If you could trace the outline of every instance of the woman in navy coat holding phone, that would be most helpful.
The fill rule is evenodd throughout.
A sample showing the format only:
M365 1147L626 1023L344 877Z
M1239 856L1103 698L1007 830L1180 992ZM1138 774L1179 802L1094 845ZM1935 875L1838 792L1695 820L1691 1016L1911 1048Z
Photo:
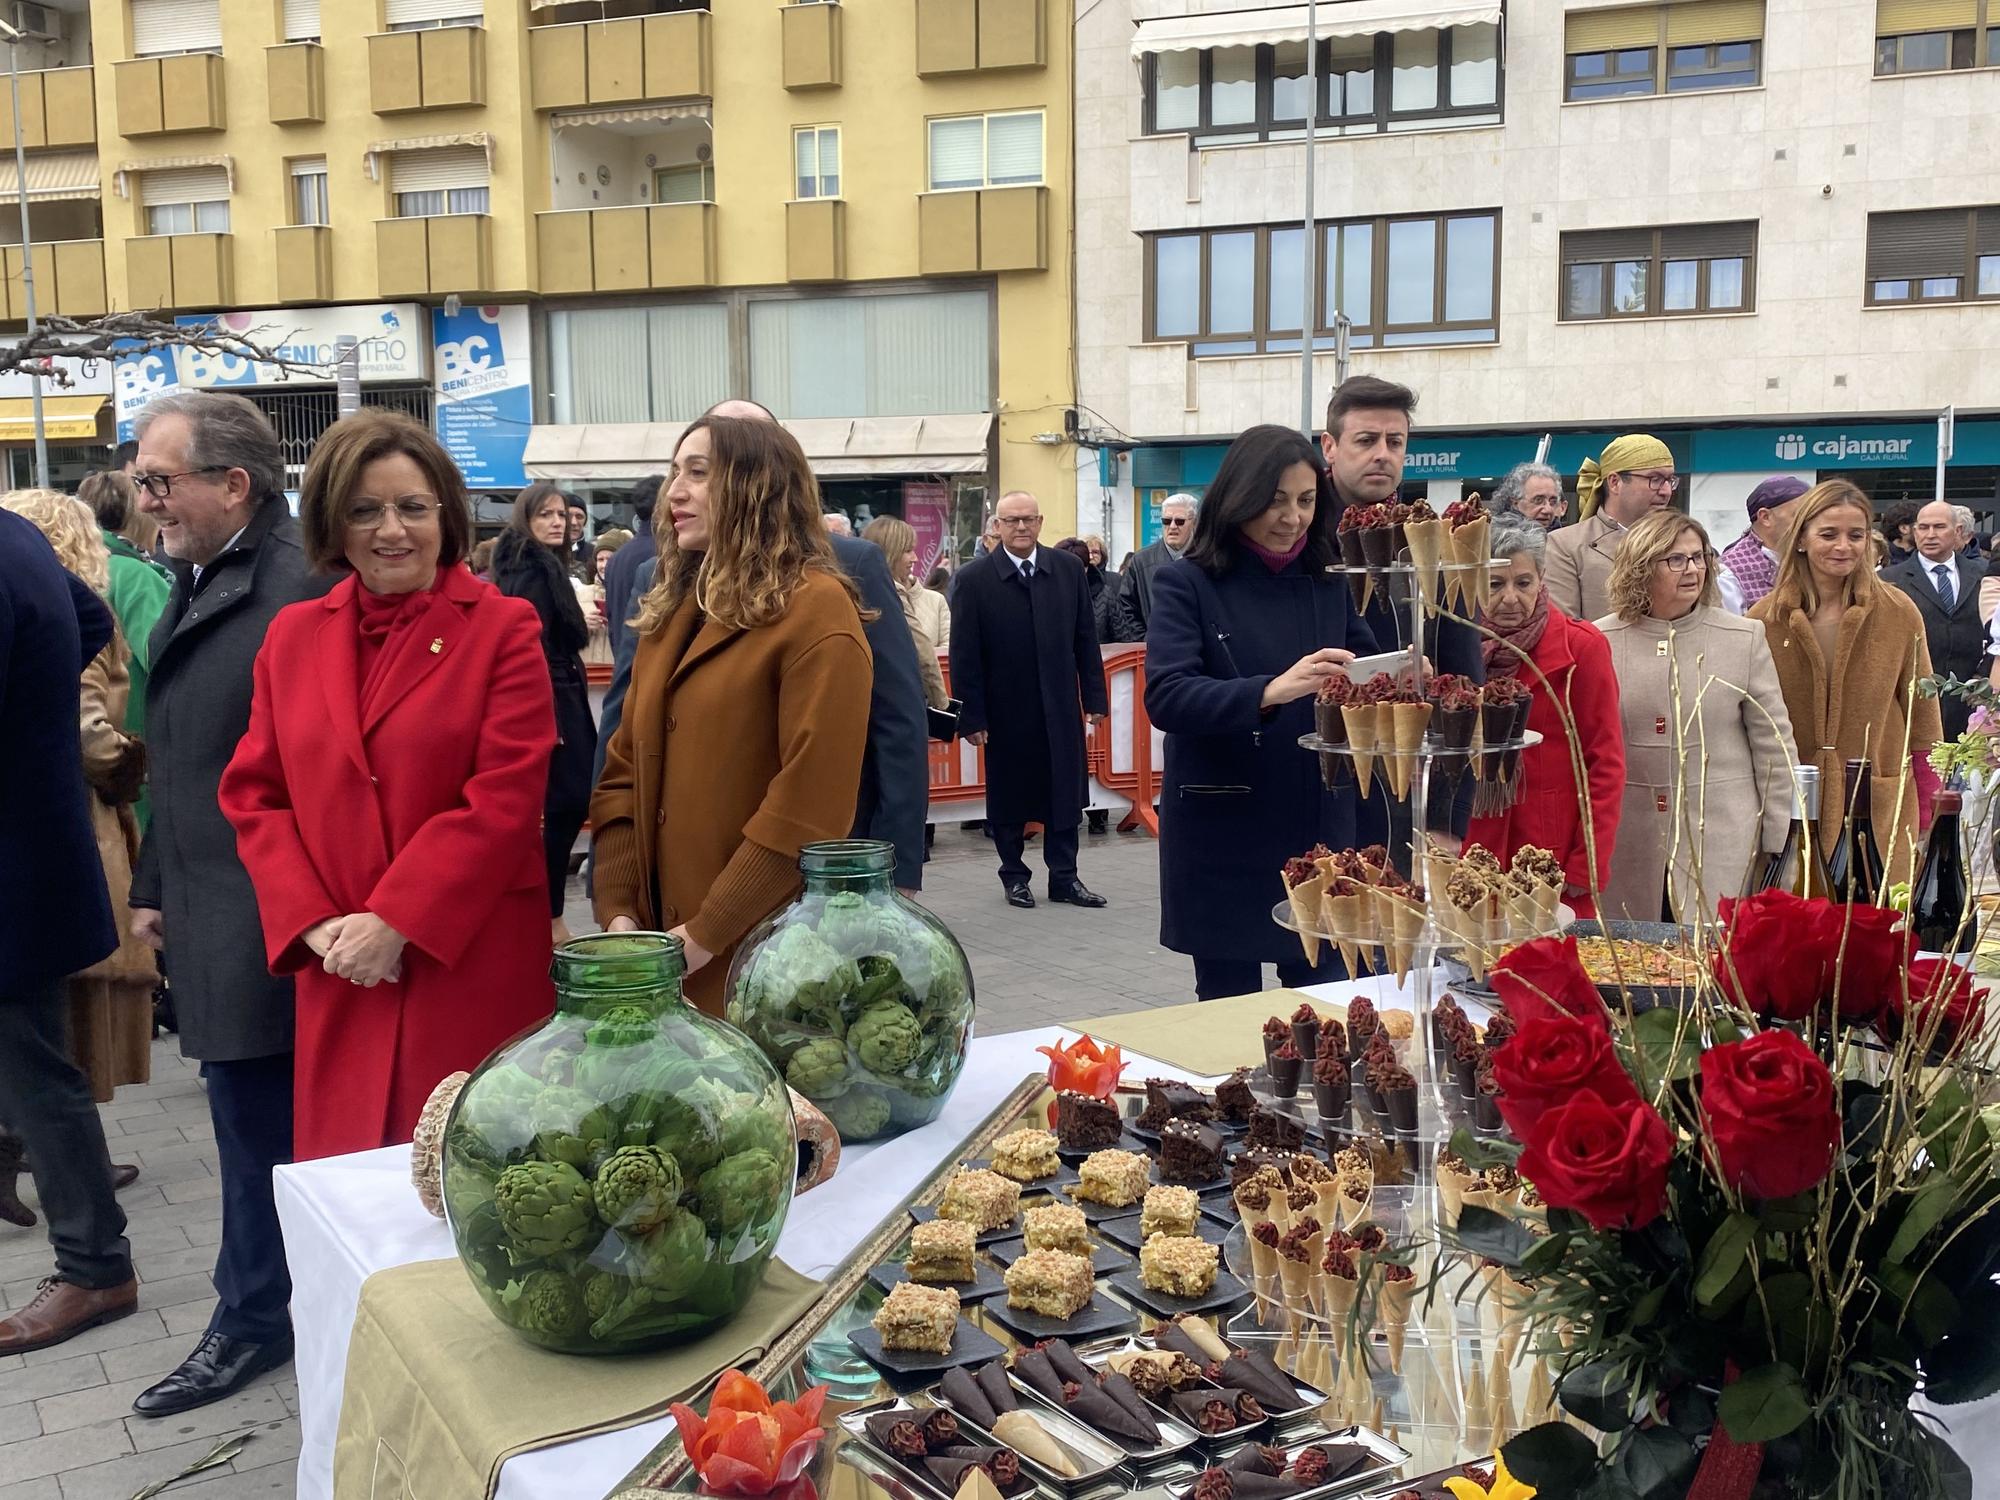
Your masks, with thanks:
M1267 424L1247 430L1231 445L1203 499L1192 538L1181 558L1157 571L1147 637L1146 708L1166 742L1160 837L1163 946L1193 957L1198 1000L1261 990L1263 964L1276 964L1281 984L1296 985L1343 977L1332 946L1316 970L1305 961L1299 939L1272 921L1284 861L1320 842L1335 850L1354 846L1357 798L1352 784L1337 792L1323 790L1317 758L1296 743L1314 728L1314 700L1321 684L1376 647L1337 568L1335 498L1318 449L1292 429Z

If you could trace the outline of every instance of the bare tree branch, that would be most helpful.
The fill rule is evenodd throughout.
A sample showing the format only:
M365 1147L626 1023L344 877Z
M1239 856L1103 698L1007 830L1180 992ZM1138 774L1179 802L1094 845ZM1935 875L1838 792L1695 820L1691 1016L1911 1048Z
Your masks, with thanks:
M216 324L181 324L164 321L150 313L134 311L81 320L56 315L41 319L35 332L0 342L0 375L12 373L38 374L58 389L74 384L68 360L87 366L99 360L131 358L170 349L188 349L213 357L231 356L323 380L331 376L328 367L285 357L258 340L270 330L259 326L239 335Z

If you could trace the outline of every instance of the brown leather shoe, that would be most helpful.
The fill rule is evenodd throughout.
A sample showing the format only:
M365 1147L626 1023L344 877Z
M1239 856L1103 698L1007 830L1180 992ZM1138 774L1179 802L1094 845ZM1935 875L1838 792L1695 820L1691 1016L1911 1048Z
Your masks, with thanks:
M52 1276L42 1281L35 1298L0 1322L0 1355L24 1353L58 1344L90 1328L125 1317L137 1309L137 1279L128 1279L123 1285L99 1289L87 1288Z

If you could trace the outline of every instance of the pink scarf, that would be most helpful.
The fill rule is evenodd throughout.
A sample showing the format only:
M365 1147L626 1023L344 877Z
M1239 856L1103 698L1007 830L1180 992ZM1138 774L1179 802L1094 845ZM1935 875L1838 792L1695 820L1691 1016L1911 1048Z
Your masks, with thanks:
M1280 573L1301 555L1310 538L1310 531L1301 534L1292 547L1284 552L1273 551L1258 544L1239 532L1238 538L1242 545L1260 560L1274 574Z
M1490 620L1481 622L1498 638L1483 638L1481 647L1488 681L1496 677L1517 675L1526 659L1530 658L1544 636L1550 621L1551 604L1545 588L1531 613L1522 624L1508 631L1493 626Z

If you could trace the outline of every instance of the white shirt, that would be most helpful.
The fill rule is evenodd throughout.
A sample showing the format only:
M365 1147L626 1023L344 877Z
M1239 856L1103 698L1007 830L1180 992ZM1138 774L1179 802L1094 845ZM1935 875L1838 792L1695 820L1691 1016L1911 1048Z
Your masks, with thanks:
M1020 557L1003 547L1002 551L1007 560L1015 566L1018 573L1023 574L1025 582L1026 570L1031 563L1039 568L1038 558L1039 546L1025 558Z

